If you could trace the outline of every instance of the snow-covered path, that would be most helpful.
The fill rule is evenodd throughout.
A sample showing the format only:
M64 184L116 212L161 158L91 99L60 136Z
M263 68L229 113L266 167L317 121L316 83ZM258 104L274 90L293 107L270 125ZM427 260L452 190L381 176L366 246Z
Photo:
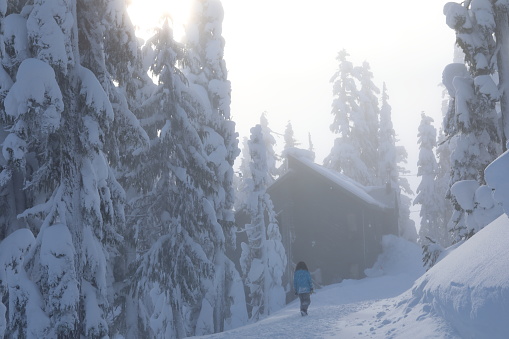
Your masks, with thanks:
M226 332L201 338L231 339L246 338L348 338L412 338L459 338L454 335L444 335L451 330L442 328L437 335L433 335L434 330L443 327L439 319L425 317L414 312L406 318L395 311L398 305L403 304L410 299L410 292L399 294L413 286L409 275L368 278L358 281L348 281L321 289L312 296L312 303L309 309L309 316L303 318L299 312L298 300L294 301L281 310L260 322ZM422 316L423 325L426 329L426 335L422 336L422 326L415 330L421 333L413 333L412 324L420 316Z
M374 301L369 301L349 304L331 305L321 304L315 301L316 307L310 306L309 316L303 317L300 315L298 301L294 301L286 307L260 322L226 332L200 338L222 338L227 339L252 338L337 338L344 325L344 317L368 308ZM317 293L315 296L321 295L323 293Z
M509 219L507 215L503 215L451 252L426 273L421 265L421 251L420 246L392 236L383 238L384 251L372 269L367 270L367 278L360 280L349 280L320 289L313 295L308 317L300 317L298 301L294 301L281 310L257 323L201 338L220 339L255 338L259 339L290 338L339 338L343 339L366 338L416 339L429 338L454 339L468 338L477 339L505 339L509 330L509 249Z
M424 270L421 266L421 250L419 246L394 237L384 240L385 252L367 273L370 277L360 280L346 280L339 284L324 287L313 294L308 317L302 317L299 312L298 300L294 301L281 310L257 323L225 332L203 337L219 339L256 338L376 338L404 337L413 332L412 326L406 324L415 321L399 314L392 314L399 304L403 304L410 299L411 294L409 290L417 278L423 274ZM440 319L422 317L422 321L432 322L431 328L440 328ZM435 336L428 330L425 337L457 338L453 336L443 336L447 331L441 331L439 336ZM420 317L415 312L409 317ZM414 336L414 338L423 338L423 336Z

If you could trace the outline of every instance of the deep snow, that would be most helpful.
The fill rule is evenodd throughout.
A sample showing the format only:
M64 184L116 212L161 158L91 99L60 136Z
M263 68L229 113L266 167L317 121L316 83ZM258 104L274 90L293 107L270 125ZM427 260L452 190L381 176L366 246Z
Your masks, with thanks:
M201 338L414 338L508 338L509 329L509 218L504 214L465 243L450 252L437 264L426 273L422 267L420 246L393 236L386 236L383 241L384 251L373 268L366 271L368 277L361 280L349 280L320 289L313 295L308 317L300 317L298 301L294 301L276 313L256 323L222 333L206 336Z

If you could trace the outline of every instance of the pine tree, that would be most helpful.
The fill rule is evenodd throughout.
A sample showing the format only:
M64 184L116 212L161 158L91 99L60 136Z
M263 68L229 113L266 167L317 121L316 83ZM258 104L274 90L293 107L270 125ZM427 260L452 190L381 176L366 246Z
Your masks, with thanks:
M379 169L378 149L379 147L379 115L380 113L377 94L380 94L380 90L373 84L373 75L370 69L369 63L365 61L362 66L358 68L357 72L360 85L359 94L359 115L352 115L352 120L353 124L351 134L353 139L357 142L362 163L366 166L368 176L359 181L366 185L376 185L381 183L378 177Z
M294 133L292 125L290 121L289 120L286 126L284 137L284 139L285 145L284 143L283 153L281 157L283 160L282 164L279 168L279 176L282 176L288 169L288 161L285 155L285 151L286 151L295 147L299 145L299 144L294 137Z
M17 230L11 233L5 240L0 243L0 290L2 301L6 304L0 303L0 308L4 313L0 319L0 324L4 323L0 332L4 338L38 338L51 336L55 337L54 327L50 326L50 320L48 316L44 311L44 305L43 298L38 288L29 277L25 269L24 262L27 255L35 244L35 239L31 231L25 228ZM72 297L67 300L72 301ZM70 289L72 292L72 285Z
M451 235L447 227L447 223L451 218L453 207L449 199L446 198L449 188L450 172L451 169L450 158L452 146L452 139L449 143L443 127L441 127L438 134L436 153L438 161L437 165L436 188L438 197L440 202L437 204L439 208L439 226L438 238L434 240L438 243L437 244L445 248L451 245L452 243ZM451 98L446 89L444 88L442 110L442 116L445 117L449 109L449 105Z
M351 133L352 127L352 117L358 116L360 111L356 81L357 75L352 63L346 59L349 55L344 49L338 53L337 59L339 63L339 67L330 80L333 84L333 93L334 97L332 105L332 113L334 117L334 121L330 126L331 131L339 135L336 139L330 153L324 160L324 165L336 171L341 172L355 180L368 177L367 168L360 160L357 147Z
M242 151L240 159L239 170L236 183L236 197L235 210L238 211L244 209L248 200L248 188L251 176L250 164L249 143L248 145L249 139L246 137L244 137L242 145Z
M509 94L507 90L509 83L509 56L504 52L509 46L509 18L508 14L509 10L509 1L497 1L491 3L493 10L493 16L495 23L494 33L496 44L497 70L496 74L498 75L498 85L500 92L501 139L502 148L503 152L507 150L507 144L509 137Z
M420 232L421 240L428 236L437 239L435 232L437 228L438 214L438 206L435 206L439 201L436 195L437 191L435 181L438 165L434 153L436 146L436 130L432 124L434 120L423 112L421 115L421 122L419 127L418 140L420 147L417 175L421 177L421 182L417 189L417 195L413 204L421 204L421 210L420 214L421 218L421 223Z
M18 33L19 41L25 41L26 58L22 53L13 53L9 71L16 80L5 97L5 111L12 124L3 150L8 162L17 163L23 174L26 208L20 215L37 237L34 247L26 261L28 277L40 288L45 311L49 319L50 336L73 336L102 337L110 333L109 313L117 297L113 293L115 259L119 254L124 224L123 208L124 194L110 167L119 151L108 144L109 138L115 139L113 126L116 112L109 97L108 82L112 88L113 80L101 65L86 64L90 69L83 66L87 59L80 54L80 43L88 39L87 30L82 25L91 14L86 7L91 2L78 2L35 1L23 9L26 31L24 40ZM49 234L57 228L60 236L68 235L72 242L63 248L60 257L67 260L54 261L46 254L56 252ZM99 20L104 25L93 33L99 35L108 29L109 20ZM67 297L61 293L63 283L67 286L66 291L80 291ZM94 51L101 55L105 48L99 43ZM137 124L131 120L126 123L135 131ZM68 264L68 259L75 263L74 268ZM97 0L93 5L102 8ZM107 12L102 14L98 18L104 18ZM48 262L59 262L50 266Z
M392 116L392 109L388 101L389 97L385 83L384 82L382 93L382 101L380 111L380 118L378 136L378 181L380 185L384 184L388 184L398 193L400 201L398 215L399 234L412 241L416 241L416 235L415 226L412 220L410 220L410 207L411 203L410 199L407 195L413 194L408 180L403 176L409 172L399 163L407 163L407 154L406 149L402 146L396 145L397 141L395 130L393 129Z
M232 222L232 168L227 150L220 132L226 132L220 128L233 125L222 117L203 96L202 84L191 82L177 66L187 62L184 46L174 41L171 29L167 21L148 42L145 49L147 57L152 57L151 70L158 79L158 86L154 93L140 108L138 114L149 137L151 147L140 155L142 166L138 176L140 180L138 185L139 195L130 205L136 232L133 236L136 241L136 248L141 254L134 280L134 299L145 300L142 307L148 311L140 314L140 324L137 335L160 338L207 334L221 331L242 321L242 305L245 313L245 302L243 293L238 293L241 282L233 264L224 254ZM194 80L192 73L186 73Z
M267 153L266 157L267 165L269 176L266 187L270 186L279 176L278 170L276 165L279 159L275 152L274 148L276 144L276 140L273 135L274 133L270 127L266 112L263 112L260 118L260 125L262 129L262 133L266 151Z
M453 87L448 91L454 93L455 99L454 114L449 115L447 131L456 137L456 144L451 156L452 169L450 188L456 183L465 180L476 180L480 185L484 185L484 168L502 152L502 132L498 126L498 119L495 107L500 98L500 94L492 77L496 69L492 61L498 52L494 34L496 29L495 10L493 3L486 1L477 2L473 4L469 1L462 4L449 3L444 7L447 23L456 33L458 45L462 48L465 55L465 62L468 66L469 75L454 78L447 81ZM467 214L471 212L462 209L456 197L449 193L456 210L451 220L450 225L455 234L455 242L467 238L475 234L475 227L466 223Z
M378 156L379 160L379 166L378 164L379 172L378 176L380 179L381 183L390 183L392 187L398 187L399 185L398 179L399 175L396 150L396 135L392 121L392 110L388 101L389 97L385 83L384 82L382 93L382 102L380 111L380 115L379 144Z
M267 162L264 138L261 125L257 125L251 129L251 135L249 146L251 161L250 165L252 174L251 189L247 205L247 209L251 219L251 223L245 226L248 242L242 244L242 254L240 260L246 286L249 288L250 321L257 321L283 307L285 303L285 293L282 284L282 278L287 262L286 254L281 241L281 236L277 223L276 217L270 197L266 192L267 183L270 179ZM268 226L266 222L266 214L268 218Z
M457 43L464 53L465 61L473 78L482 75L491 75L496 78L496 82L500 90L501 142L504 151L509 133L509 97L506 90L509 79L509 58L504 51L509 44L509 19L508 15L509 3L505 1L466 1L460 4L456 3L449 3L444 6L444 10L448 26L456 31Z
M112 199L121 202L116 211L119 225L125 225L124 209L125 195L122 188L130 189L133 183L133 171L136 171L135 155L148 145L148 137L132 111L137 108L150 90L151 81L142 65L139 44L125 6L110 0L79 1L76 7L80 14L78 15L80 63L91 70L99 81L110 101L114 118L104 138L104 152L116 178L122 187L112 191ZM127 268L134 260L134 251L130 238L133 232L130 224L117 230L124 241L110 251L112 271L109 278L116 281L109 294L118 296L112 306L116 310L114 318L109 327L111 333L126 333L131 324L127 319L131 302L130 297L126 291L126 280ZM100 21L101 25L96 24Z
M348 54L344 49L338 55L339 69L332 77L334 97L332 107L332 113L334 117L334 122L330 127L332 132L339 134L331 151L324 161L325 166L342 173L364 185L373 185L377 183L378 167L378 144L379 112L377 95L380 91L372 82L373 76L369 68L369 64L365 62L362 67L353 67L352 63L347 60ZM359 89L357 84L361 85Z
M420 215L421 219L419 235L419 241L424 250L425 264L429 267L433 266L437 256L426 252L430 249L430 244L436 244L441 235L440 229L443 225L440 224L440 205L441 200L438 194L436 179L438 169L438 165L434 153L436 146L436 130L432 125L433 119L422 112L418 136L418 142L420 146L417 175L421 177L421 182L417 189L417 195L412 204L421 204Z
M210 134L206 140L206 147L210 160L214 162L216 177L221 188L214 191L220 196L214 198L215 207L220 222L228 233L233 224L233 214L232 209L234 200L233 177L233 164L240 151L238 147L238 134L235 130L235 124L231 118L230 110L231 96L231 85L227 77L226 63L223 58L225 41L222 35L222 23L224 14L221 2L217 0L193 0L194 9L187 26L186 45L188 57L184 71L192 87L197 86L195 90L198 95L203 89L207 94L207 98L198 98L207 102L203 105L210 106L210 111L203 122L207 129L203 132Z
M215 214L210 216L211 222L220 224L224 238L216 249L215 256L215 278L206 297L208 301L213 307L214 313L222 316L215 316L210 326L197 334L223 331L226 326L231 326L233 317L244 322L240 309L245 309L245 301L229 297L232 292L242 289L235 277L238 276L233 263L225 255L226 248L233 248L236 244L233 209L235 198L233 164L240 152L238 145L238 134L230 114L231 92L231 84L227 76L226 64L224 58L224 39L222 35L223 8L220 0L194 0L191 18L186 27L186 45L188 57L184 70L191 87L196 94L196 101L203 105L204 112L199 133L203 136L204 148L208 164L213 173L212 181L201 176L203 190ZM205 91L206 97L201 96Z
M196 118L191 117L186 109L190 108L194 114L194 108L183 101L184 93L190 94L185 84L186 80L183 74L177 67L177 62L183 58L184 52L183 47L174 41L173 34L167 19L162 26L147 42L145 50L152 51L151 71L158 77L158 86L154 93L139 109L142 123L150 139L150 148L141 154L138 187L140 195L131 201L130 213L133 217L135 248L141 254L134 279L134 299L146 301L141 306L147 310L140 314L140 325L137 331L131 330L134 335L161 338L166 336L182 337L194 334L195 326L193 320L200 312L202 293L201 279L211 279L214 265L205 257L197 252L203 252L200 234L206 233L204 216L199 211L204 211L200 205L200 193L193 188L193 172L200 169L191 167L191 162L200 157L203 146L196 130ZM186 318L181 302L190 304L190 318ZM194 267L201 267L203 271L199 272ZM195 207L194 215L189 212ZM194 152L187 151L194 147Z

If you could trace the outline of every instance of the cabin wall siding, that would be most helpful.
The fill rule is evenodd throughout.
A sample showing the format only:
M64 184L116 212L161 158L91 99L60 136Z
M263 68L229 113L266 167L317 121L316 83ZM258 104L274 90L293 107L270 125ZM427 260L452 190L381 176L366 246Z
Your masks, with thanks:
M295 264L301 260L306 262L317 284L326 285L339 282L344 279L358 279L364 276L363 270L372 266L381 252L381 239L384 234L395 234L397 229L397 220L392 209L385 209L372 205L304 165L296 162L292 164L292 173L288 173L285 178L268 189L280 222L280 229L288 258L287 276L292 277Z
M358 279L364 277L364 269L372 267L382 250L381 240L384 234L397 234L398 230L396 208L386 208L370 203L307 166L292 158L288 158L290 170L266 190L273 202L283 243L288 260L287 268L283 277L283 285L287 293L287 303L295 298L293 291L293 274L296 264L300 261L305 261L313 276L314 282L319 286L327 285L340 282L344 279ZM246 213L238 212L235 217L239 229L243 229L249 218ZM235 257L240 256L240 242L246 241L244 232L237 235L237 247Z

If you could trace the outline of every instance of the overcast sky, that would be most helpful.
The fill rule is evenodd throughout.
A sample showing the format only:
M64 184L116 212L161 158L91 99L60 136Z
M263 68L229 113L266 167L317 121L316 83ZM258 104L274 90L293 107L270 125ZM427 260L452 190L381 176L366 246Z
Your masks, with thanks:
M394 126L401 145L405 146L409 154L407 167L415 176L418 152L417 131L422 111L435 118L435 127L440 128L441 116L442 89L439 85L443 68L452 61L455 37L453 32L445 23L443 12L444 0L276 0L222 0L224 10L223 33L226 42L225 58L232 86L232 114L241 138L249 137L249 129L259 122L260 114L267 112L270 127L276 132L283 134L287 123L291 121L296 137L303 148L308 148L308 133L310 133L316 152L316 162L321 164L330 151L335 136L328 130L333 118L331 114L332 90L330 79L338 66L336 55L342 49L346 49L354 65L361 66L363 61L369 62L377 86L381 89L384 81L387 85ZM154 23L153 17L155 0L134 0L140 5L135 11L147 10L149 23ZM409 177L415 191L419 178ZM184 0L172 1L177 8ZM283 138L278 137L279 148L283 146Z
M249 135L249 129L257 123L262 112L267 111L270 128L277 132L284 133L286 122L291 121L296 137L303 147L307 148L310 132L319 164L330 151L335 137L328 129L333 120L331 113L332 93L331 77L338 66L336 55L342 49L346 49L354 65L361 66L363 61L369 62L377 86L381 89L384 81L387 85L394 126L400 142L409 151L408 168L415 176L418 153L417 131L422 111L435 118L435 127L440 128L441 116L442 89L440 85L443 68L452 61L455 37L454 32L445 23L443 12L444 0L363 0L260 0L256 1L222 0L225 13L223 24L223 36L226 40L225 57L232 86L232 113L242 139ZM414 191L420 179L410 176ZM283 139L279 137L278 142L283 146Z
M454 32L446 26L442 9L446 1L384 0L347 1L343 0L260 0L256 1L222 0L225 13L223 24L223 35L226 41L225 56L232 86L232 112L242 137L249 133L249 128L258 122L262 112L268 112L269 124L273 130L282 133L289 119L299 141L307 148L309 131L315 146L319 163L329 152L334 136L330 133L332 93L331 77L337 68L336 54L342 49L346 49L354 65L361 65L363 61L368 61L374 74L374 82L381 90L383 82L387 84L396 132L409 153L409 163L417 148L417 131L421 110L439 119L442 90L439 86L442 70L452 59Z

